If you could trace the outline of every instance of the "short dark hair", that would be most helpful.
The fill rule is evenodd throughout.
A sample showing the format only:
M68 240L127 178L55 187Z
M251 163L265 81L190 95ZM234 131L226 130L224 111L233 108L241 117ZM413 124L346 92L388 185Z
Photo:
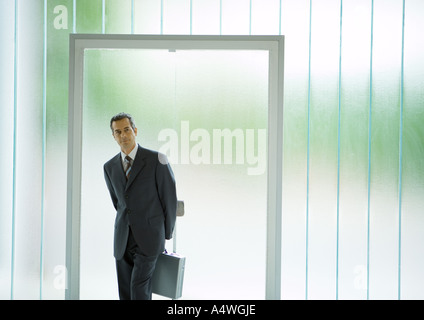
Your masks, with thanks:
M129 113L121 112L112 117L110 121L110 127L113 133L112 123L115 121L118 121L126 118L129 120L130 124L133 129L133 131L136 127L132 117Z

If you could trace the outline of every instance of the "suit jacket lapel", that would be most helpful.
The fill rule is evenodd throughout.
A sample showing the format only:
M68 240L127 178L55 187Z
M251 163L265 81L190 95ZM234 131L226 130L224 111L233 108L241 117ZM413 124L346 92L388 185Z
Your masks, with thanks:
M139 145L138 148L137 153L132 166L129 176L129 178L126 184L126 190L128 189L136 177L144 167L145 166L145 162L143 150Z
M122 153L118 153L114 160L114 166L116 166L118 171L121 173L123 173L118 175L120 180L119 182L123 185L124 185L124 187L127 182L125 177L125 173L122 165L121 154Z

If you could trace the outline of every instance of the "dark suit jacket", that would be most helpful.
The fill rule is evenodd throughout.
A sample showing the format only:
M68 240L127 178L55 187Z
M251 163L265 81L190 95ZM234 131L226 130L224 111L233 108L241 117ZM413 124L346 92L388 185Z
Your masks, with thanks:
M138 150L130 174L128 181L126 181L120 153L104 164L104 172L105 180L111 196L114 207L117 211L115 223L114 242L114 255L117 260L121 259L125 252L130 227L136 242L143 254L147 256L157 255L164 251L165 238L171 240L176 218L177 199L174 175L165 155L138 146Z

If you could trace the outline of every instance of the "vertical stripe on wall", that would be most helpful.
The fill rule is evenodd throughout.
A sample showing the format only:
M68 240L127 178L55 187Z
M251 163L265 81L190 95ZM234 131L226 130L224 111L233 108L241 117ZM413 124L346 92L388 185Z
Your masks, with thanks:
M399 185L398 189L399 195L399 206L398 229L399 237L398 235L399 242L398 246L399 250L398 257L398 299L401 300L401 265L402 257L401 253L402 249L402 160L403 126L403 110L404 78L404 53L405 19L405 0L403 0L402 7L402 38L401 51L402 49L401 58L401 70L400 93L400 108L399 131Z
M305 268L306 272L305 277L305 298L308 299L308 289L309 279L308 275L309 269L309 259L308 261L309 253L309 188L310 156L310 132L311 116L310 118L311 110L311 57L312 49L311 51L312 29L312 0L309 0L309 38L308 71L308 97L307 120L307 151L306 158L307 156L306 183L306 247L306 255Z
M367 268L366 280L367 282L366 288L367 292L367 299L371 298L370 297L370 285L369 281L370 273L370 190L371 168L371 137L372 115L372 93L373 57L373 30L374 4L374 0L371 0L371 17L370 56L370 72L369 81L369 95L368 134L368 155L367 178Z
M46 146L46 134L47 122L46 118L47 108L46 102L47 78L47 0L44 0L43 35L43 82L42 115L42 153L41 176L41 219L41 227L40 234L41 232L40 251L40 284L39 295L40 301L43 297L44 259L44 214L45 192L45 168Z
M340 29L339 52L339 63L338 86L338 127L337 131L338 136L337 143L337 179L337 217L336 246L336 292L335 296L338 300L339 284L339 240L340 208L340 145L341 107L341 90L342 82L341 78L342 68L342 28L343 6L343 0L340 0Z
M10 296L12 300L14 297L14 286L15 254L15 224L16 202L16 147L17 125L17 70L18 66L17 62L18 52L17 44L18 18L18 0L15 0L15 13L14 40L14 90L13 123L13 184L12 188L13 192L12 201L12 224L11 228L12 232L11 249L11 275Z

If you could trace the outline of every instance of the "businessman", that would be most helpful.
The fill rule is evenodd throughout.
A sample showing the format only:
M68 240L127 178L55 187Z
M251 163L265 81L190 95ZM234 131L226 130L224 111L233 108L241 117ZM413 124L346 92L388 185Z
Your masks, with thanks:
M159 254L165 250L165 239L171 240L175 223L177 202L175 181L173 173L165 155L144 148L136 143L137 129L131 115L123 112L112 117L110 124L113 136L122 151L104 164L104 176L116 213L114 236L114 255L116 262L119 294L120 300L150 300L152 296L152 285L151 280Z

